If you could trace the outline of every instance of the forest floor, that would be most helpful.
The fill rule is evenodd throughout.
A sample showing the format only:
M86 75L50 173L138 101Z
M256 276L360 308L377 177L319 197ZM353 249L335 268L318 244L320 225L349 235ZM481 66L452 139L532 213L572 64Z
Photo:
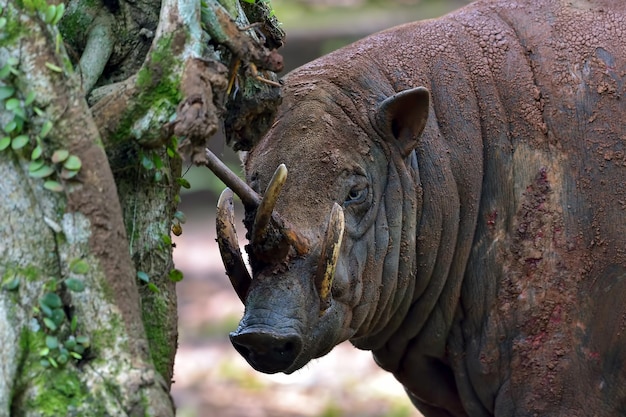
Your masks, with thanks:
M205 193L184 196L181 208L187 218L183 234L175 239L176 247L174 254L176 266L184 272L185 278L178 286L179 308L179 344L172 392L180 417L419 417L400 385L391 375L379 369L368 352L360 351L347 343L338 346L329 354L291 375L278 374L267 375L254 371L234 349L228 339L229 332L234 330L243 312L243 306L232 289L225 274L215 240L214 214L215 198Z

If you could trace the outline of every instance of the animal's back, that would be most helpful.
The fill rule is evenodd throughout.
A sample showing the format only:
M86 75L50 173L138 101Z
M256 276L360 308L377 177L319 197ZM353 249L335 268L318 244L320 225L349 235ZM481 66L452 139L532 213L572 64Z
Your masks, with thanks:
M499 375L500 385L495 408L500 414L513 415L516 409L531 410L543 415L613 415L625 413L626 339L622 334L626 309L622 296L626 291L626 228L624 200L626 196L626 104L623 99L626 73L626 49L622 40L626 32L626 15L623 2L562 2L541 10L528 3L521 9L498 11L499 15L514 31L527 61L521 64L530 71L532 86L516 92L516 78L506 73L501 77L493 70L508 119L507 141L494 141L491 159L493 172L485 172L484 189L493 189L491 193L483 192L482 238L492 242L505 235L503 243L477 246L464 288L468 291L473 282L483 281L478 263L482 256L500 267L497 287L493 288L496 303L461 326L467 328L488 322L507 329L487 337L494 330L484 331L481 336L489 342L466 353L478 355L466 362L475 369L473 375ZM512 152L503 152L497 147L511 143ZM497 218L497 213L506 213L502 224ZM504 179L511 188L497 185ZM498 350L497 360L492 352L495 346ZM508 341L503 347L498 338ZM525 93L526 99L516 98Z

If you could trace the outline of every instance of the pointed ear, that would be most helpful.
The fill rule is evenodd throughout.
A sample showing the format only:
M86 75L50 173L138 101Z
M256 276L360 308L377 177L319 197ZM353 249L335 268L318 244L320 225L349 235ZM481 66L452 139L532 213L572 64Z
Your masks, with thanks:
M377 120L379 127L387 138L394 139L403 156L406 156L417 147L417 140L424 128L428 119L430 95L428 90L423 87L417 87L397 93L386 99L378 106L377 113Z

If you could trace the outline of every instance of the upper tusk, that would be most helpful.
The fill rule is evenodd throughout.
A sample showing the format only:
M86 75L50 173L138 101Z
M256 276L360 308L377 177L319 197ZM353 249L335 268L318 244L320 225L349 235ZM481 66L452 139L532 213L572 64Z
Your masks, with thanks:
M263 217L268 215L276 226L278 231L290 246L292 246L298 255L302 255L308 252L309 248L307 239L300 235L283 221L277 213L272 213L271 207L273 208L286 178L287 170L283 163L275 173L277 177L276 181L272 180L268 186L268 192L274 196L270 198L263 199L250 187L240 178L234 173L214 154L207 148L206 153L207 160L205 164L215 175L235 193L248 208L259 208L263 201L267 202L263 204L271 209L260 209ZM253 233L253 241L255 235L261 236L265 235L270 219L260 221L265 225L262 228L263 234L257 234ZM253 226L253 228L258 228L258 226ZM258 213L255 218L259 217ZM263 245L256 245L260 247Z
M216 222L217 240L222 259L228 276L232 285L240 299L244 303L252 280L242 257L234 224L233 191L227 188L219 196L216 218Z
M260 242L264 239L274 208L287 177L287 169L284 164L280 164L274 173L272 177L261 202L257 210L253 227L252 242L254 244Z
M320 315L330 307L332 284L339 256L345 225L344 215L343 210L340 205L335 202L332 209L325 237L323 242L315 280L316 286L320 299Z

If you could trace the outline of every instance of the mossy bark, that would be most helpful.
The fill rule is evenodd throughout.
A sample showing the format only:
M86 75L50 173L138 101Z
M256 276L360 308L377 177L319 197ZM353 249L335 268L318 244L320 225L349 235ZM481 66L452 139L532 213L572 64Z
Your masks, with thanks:
M8 127L17 116L23 125L19 134L29 139L25 146L12 146L0 152L0 210L7 215L7 222L0 229L0 275L3 279L0 294L0 339L5 347L0 355L0 415L31 416L90 415L174 416L174 409L166 382L153 368L141 315L139 294L115 183L95 124L80 87L80 81L72 72L62 46L55 43L55 29L36 16L39 12L8 1L1 7L13 15L26 30L9 42L5 36L0 44L0 68L11 64L12 71L1 82L13 91L11 98L17 107L4 102L0 112L3 130L17 143L17 129ZM83 164L75 178L63 178L61 165L53 155L56 150L65 150ZM43 179L32 171L33 152L38 145L42 149L40 160L53 171ZM62 187L55 192L48 189L52 180ZM80 352L76 347L76 339L82 340ZM45 304L51 296L55 303Z
M219 3L208 0L202 14L199 1L163 0L158 27L138 24L142 14L136 11L150 4L149 0L124 6L138 9L126 14L110 8L103 12L93 0L71 2L64 26L67 34L98 33L98 23L111 24L111 16L126 29L113 31L125 40L107 39L115 44L104 68L126 68L124 81L103 86L115 78L102 67L106 56L88 50L82 58L97 61L96 66L81 65L82 74L72 71L73 65L55 28L45 16L49 9L44 0L0 0L0 16L8 19L0 34L0 145L8 137L12 146L0 150L0 211L6 215L0 227L0 343L0 415L30 416L85 415L174 416L174 409L169 393L177 341L175 275L170 234L177 205L182 161L171 133L197 140L194 144L201 152L228 106L227 87L229 78L249 85L248 61L262 72L277 55L265 49L258 39L251 41L252 31L241 31ZM227 42L220 53L208 47L209 33L227 34ZM55 151L65 151L83 165L69 169ZM80 7L89 15L83 31L70 25L79 23ZM279 98L276 88L256 80L257 87ZM91 95L92 108L87 105L84 87L100 85ZM238 73L227 74L232 59L243 63ZM150 50L142 55L147 34L137 28L150 29ZM144 36L132 53L127 53L133 36ZM238 12L239 26L247 24L238 4L231 2ZM81 40L76 40L71 51L81 53ZM220 16L209 29L206 16ZM133 18L125 27L118 14ZM19 111L19 128L10 127ZM2 69L11 64L11 72L2 76ZM123 55L134 62L118 62ZM106 11L107 19L96 18Z

